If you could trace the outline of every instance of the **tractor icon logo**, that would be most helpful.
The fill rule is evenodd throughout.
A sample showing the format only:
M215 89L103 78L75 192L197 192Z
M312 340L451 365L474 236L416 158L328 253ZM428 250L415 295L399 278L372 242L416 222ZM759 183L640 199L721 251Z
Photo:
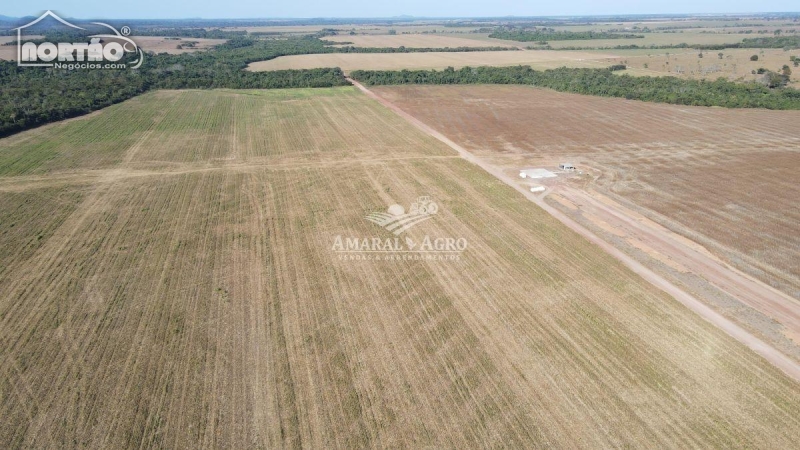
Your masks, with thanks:
M432 201L429 196L419 196L416 202L412 203L409 214L428 215L432 215L438 213L438 205Z
M365 219L392 232L398 236L412 227L433 217L438 211L438 205L428 196L419 196L416 201L411 204L408 214L402 205L396 204L389 207L386 212L378 212L369 214Z

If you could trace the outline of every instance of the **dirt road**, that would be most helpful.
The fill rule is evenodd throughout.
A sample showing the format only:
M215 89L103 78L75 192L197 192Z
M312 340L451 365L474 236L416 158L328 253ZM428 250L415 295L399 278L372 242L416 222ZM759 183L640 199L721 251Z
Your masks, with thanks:
M658 225L595 192L589 192L560 184L553 190L578 206L582 214L598 218L622 233L626 237L643 243L650 249L658 253L657 258L668 258L684 270L699 274L716 287L745 304L763 313L786 327L786 334L790 337L800 337L800 304L793 298L759 281L724 263L724 262L673 232Z
M488 164L442 134L412 116L387 100L375 94L356 81L348 78L351 83L367 95L393 111L424 132L446 144L468 161L482 168L510 186L572 230L581 235L623 263L631 270L687 307L747 346L794 379L800 382L800 364L715 311L707 305L649 269L631 257L585 228L526 189L499 168Z

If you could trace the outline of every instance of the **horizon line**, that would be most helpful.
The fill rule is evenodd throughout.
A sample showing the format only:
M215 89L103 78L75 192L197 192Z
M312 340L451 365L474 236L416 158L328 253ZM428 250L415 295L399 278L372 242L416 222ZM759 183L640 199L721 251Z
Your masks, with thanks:
M69 16L57 14L61 17L76 20L173 20L181 21L200 20L212 20L291 21L331 20L434 20L493 19L557 19L590 18L661 17L665 18L674 17L719 16L743 16L777 14L782 15L800 15L800 10L796 11L765 11L731 12L677 13L615 13L593 14L531 15L506 15L488 16L484 15L468 16L422 16L406 15L384 16L346 16L274 17L164 17L160 18L148 17L117 17L99 16L89 17ZM38 15L14 16L7 16L0 14L3 18L12 19L26 19L32 17L38 17Z

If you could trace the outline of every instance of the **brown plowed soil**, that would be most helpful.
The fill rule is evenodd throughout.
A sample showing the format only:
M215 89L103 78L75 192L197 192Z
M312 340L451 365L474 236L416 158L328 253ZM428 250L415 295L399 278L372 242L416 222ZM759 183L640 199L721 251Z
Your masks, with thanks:
M514 168L532 164L548 164L553 167L563 160L582 164L582 169L596 169L594 185L669 219L669 227L713 250L730 264L793 297L800 299L800 210L792 207L800 196L800 139L795 131L800 120L799 111L733 110L714 108L686 107L568 94L522 86L409 86L401 87L378 87L372 90L484 159Z

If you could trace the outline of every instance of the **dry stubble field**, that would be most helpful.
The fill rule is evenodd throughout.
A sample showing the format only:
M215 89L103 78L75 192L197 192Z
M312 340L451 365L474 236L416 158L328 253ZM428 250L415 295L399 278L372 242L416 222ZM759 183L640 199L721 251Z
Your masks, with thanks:
M657 76L674 76L683 78L715 80L721 78L741 82L754 82L764 77L756 72L762 68L781 73L784 64L790 66L790 70L800 72L791 61L791 56L800 57L800 50L768 49L731 49L712 51L700 51L688 49L674 49L672 50L614 50L615 57L608 57L609 51L602 51L602 61L608 66L621 63L626 64L629 69L623 73L634 75ZM800 84L798 72L790 77L789 87L796 87ZM750 61L752 55L760 56L758 61ZM704 57L698 57L702 53Z
M350 87L324 90L154 92L83 118L30 131L0 141L0 416L0 441L11 447L340 447L503 446L790 447L800 439L800 387L746 348L649 285L500 182ZM470 246L458 262L341 262L330 249L335 235L392 237L363 217L396 202L407 204L419 195L431 195L440 205L439 215L409 232L417 240L422 234L465 237Z
M151 51L157 53L163 53L176 54L189 53L201 50L206 50L215 46L225 43L227 39L183 38L179 40L167 39L167 37L151 36L134 37L135 42L146 51ZM186 45L189 42L195 42L194 46L190 47ZM179 44L183 47L180 49L176 48Z
M591 68L606 68L615 64L627 64L628 70L622 73L637 76L674 76L683 78L715 80L721 78L742 82L755 82L763 76L751 73L761 68L781 72L783 65L791 65L790 56L800 56L800 51L785 51L781 49L731 49L719 51L699 51L688 49L668 50L591 50L585 51L541 50L478 52L441 52L390 54L337 53L282 56L271 60L251 63L247 69L253 71L265 71L330 67L340 67L346 72L357 70L443 69L449 66L456 68L464 67L530 65L533 69L542 70L564 67ZM382 38L404 38L409 39L415 35L396 36L359 36L364 39L376 40L375 47ZM441 39L442 43L447 42L443 36L425 36L429 44L417 46L436 46L434 39ZM795 87L798 83L798 74L790 78L790 86ZM399 45L396 39L392 45L387 41L381 45L388 46ZM751 55L759 55L759 61L750 61ZM720 60L718 53L724 54ZM349 40L350 36L340 37ZM702 52L703 58L697 57ZM792 67L796 72L800 70Z
M596 182L611 191L682 225L680 231L719 252L735 265L796 297L800 297L800 235L798 231L800 216L793 206L800 195L798 146L800 139L794 132L800 116L797 111L733 110L656 104L618 99L575 95L522 86L408 86L375 88L374 91L481 156L503 159L524 156L543 161L575 160L602 171L604 175Z
M371 53L333 53L283 56L270 60L251 63L247 69L253 71L267 71L293 69L307 69L327 67L339 67L346 72L359 69L364 70L443 69L449 66L456 68L467 66L504 66L529 65L538 70L568 67L607 68L608 64L605 59L617 57L613 53L605 54L594 52L568 51L524 51L441 52L411 53Z
M350 42L353 44L345 44L359 47L388 47L427 48L458 47L490 47L494 46L507 47L514 47L514 44L500 42L498 43L466 38L456 35L446 35L445 34L407 34L387 35L354 35L342 34L334 36L328 36L324 39L336 42Z

